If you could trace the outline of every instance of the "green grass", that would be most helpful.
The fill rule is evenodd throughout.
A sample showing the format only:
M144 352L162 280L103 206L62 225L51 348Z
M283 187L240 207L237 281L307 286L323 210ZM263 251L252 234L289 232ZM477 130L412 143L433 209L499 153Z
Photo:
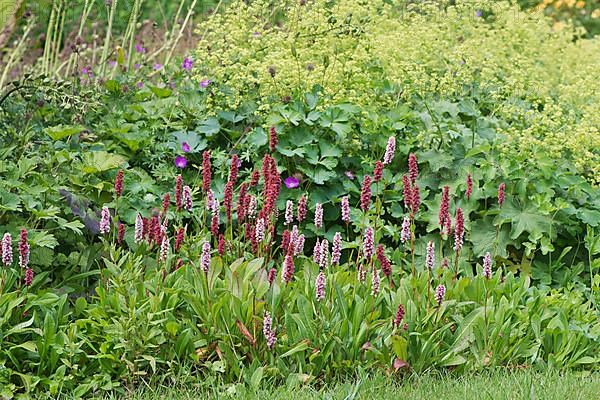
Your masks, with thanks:
M600 374L579 374L574 372L556 373L538 373L530 371L509 372L505 371L494 371L471 376L454 377L447 375L430 375L399 377L376 376L367 378L358 378L328 385L320 389L307 386L300 388L288 388L284 386L273 388L263 382L261 389L252 391L241 386L231 386L220 388L203 389L185 388L169 388L163 387L154 389L144 388L126 397L120 396L111 396L106 399L156 400L161 399L185 400L190 399L196 400L217 398L303 400L314 399L416 399L439 400L491 399L495 400L508 399L542 399L546 400L557 399L597 399L600 393Z

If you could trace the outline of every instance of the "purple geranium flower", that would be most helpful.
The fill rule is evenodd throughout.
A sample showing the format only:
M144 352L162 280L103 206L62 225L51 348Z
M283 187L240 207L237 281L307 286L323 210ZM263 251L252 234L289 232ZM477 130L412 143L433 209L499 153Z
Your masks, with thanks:
M141 53L146 53L146 49L140 43L136 43L135 48L136 52Z
M191 151L190 145L186 142L183 142L181 146L183 152L188 153Z
M182 66L182 68L187 71L191 71L193 65L193 61L190 58L186 57L185 56Z
M142 88L143 86L143 82L140 81L136 83L136 87L138 88Z
M134 66L134 70L138 70L140 68L140 64L139 63L135 63Z
M285 184L288 189L293 189L298 187L299 185L299 180L296 178L292 176L288 176L284 181Z
M175 159L175 166L182 169L186 167L187 165L187 160L185 157L181 156L177 156Z
M207 79L200 81L200 86L201 88L205 88L208 87L211 82L211 81Z
M163 65L159 63L155 63L153 66L154 70L158 70L162 69Z

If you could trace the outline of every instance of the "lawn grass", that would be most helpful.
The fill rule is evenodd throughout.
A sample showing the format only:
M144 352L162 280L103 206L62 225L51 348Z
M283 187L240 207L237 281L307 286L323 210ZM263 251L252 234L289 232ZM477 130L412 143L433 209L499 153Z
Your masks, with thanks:
M141 389L126 397L120 396L111 396L106 399L154 400L163 399L183 400L218 399L224 398L253 399L303 400L316 399L417 399L438 400L491 399L495 400L508 399L540 399L549 400L553 399L588 400L600 398L600 373L582 374L574 372L554 373L538 373L530 371L522 371L512 372L499 370L480 374L456 377L433 374L400 378L385 377L381 375L354 379L328 385L320 389L308 386L300 388L269 387L265 383L257 392L239 386L232 386L220 388L159 388L152 390L148 388Z

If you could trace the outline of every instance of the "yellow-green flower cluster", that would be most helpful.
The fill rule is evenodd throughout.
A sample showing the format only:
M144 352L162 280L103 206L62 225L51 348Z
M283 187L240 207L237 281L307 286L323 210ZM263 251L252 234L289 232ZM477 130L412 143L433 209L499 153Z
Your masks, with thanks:
M197 28L204 35L198 46L197 58L202 64L197 76L199 80L208 77L228 88L212 98L219 106L236 107L248 100L259 102L259 112L266 112L273 101L306 93L315 85L321 85L328 103L351 102L355 104L386 107L399 100L410 101L416 96L437 95L456 99L473 95L474 87L486 96L486 102L493 105L492 114L507 121L505 132L513 139L516 150L524 152L540 151L558 157L571 157L586 175L600 178L600 39L574 40L574 29L556 29L541 12L524 13L517 7L503 1L483 1L447 7L381 0L279 1L258 0L252 2L236 1L222 14L216 14ZM386 86L399 88L384 92Z

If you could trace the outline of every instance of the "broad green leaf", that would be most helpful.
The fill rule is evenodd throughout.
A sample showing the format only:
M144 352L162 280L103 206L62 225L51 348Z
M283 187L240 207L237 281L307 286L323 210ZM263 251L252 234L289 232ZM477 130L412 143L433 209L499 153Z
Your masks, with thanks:
M44 132L51 138L56 141L72 135L77 134L85 130L85 127L78 125L59 125L57 126L44 128Z
M109 153L105 151L92 151L83 154L82 159L83 164L82 167L82 171L86 173L96 173L116 168L124 165L127 161L123 156Z

